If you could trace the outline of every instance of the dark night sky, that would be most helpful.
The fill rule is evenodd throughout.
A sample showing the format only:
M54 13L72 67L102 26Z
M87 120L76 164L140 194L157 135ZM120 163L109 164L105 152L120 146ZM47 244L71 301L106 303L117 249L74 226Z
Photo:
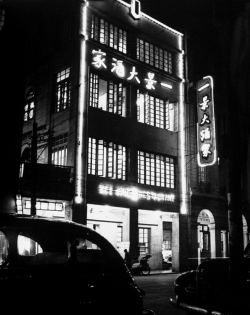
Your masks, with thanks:
M12 9L7 14L4 27L0 33L0 56L1 64L0 87L1 113L2 120L1 131L2 165L5 165L2 170L1 178L4 179L5 187L12 184L12 178L11 174L18 174L17 170L20 151L19 147L21 134L19 121L22 120L22 112L23 105L19 104L20 96L23 92L23 78L22 55L23 41L25 38L23 30L25 24L23 21L23 14L33 15L30 9L30 4L34 7L39 3L44 3L45 0L2 0L0 4L7 3ZM218 22L232 19L232 12L236 12L244 1L230 0L141 0L141 7L142 11L169 26L183 33L187 30L188 36L188 45L195 47L199 56L199 60L196 58L197 54L190 54L190 61L195 65L196 69L190 71L191 80L195 81L205 75L211 74L212 69L211 64L217 64L219 61L219 56L214 48L218 44L215 40L217 36L211 29L211 25ZM126 0L129 4L130 0Z

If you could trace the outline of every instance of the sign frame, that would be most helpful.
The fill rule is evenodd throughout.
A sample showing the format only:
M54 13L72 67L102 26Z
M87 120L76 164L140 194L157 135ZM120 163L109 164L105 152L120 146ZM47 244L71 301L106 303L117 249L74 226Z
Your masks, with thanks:
M214 101L213 88L214 90L213 78L210 76L205 76L202 80L198 81L196 85L197 95L197 116L198 120L197 125L197 160L199 167L203 167L210 166L215 164L217 159L216 135L215 126Z

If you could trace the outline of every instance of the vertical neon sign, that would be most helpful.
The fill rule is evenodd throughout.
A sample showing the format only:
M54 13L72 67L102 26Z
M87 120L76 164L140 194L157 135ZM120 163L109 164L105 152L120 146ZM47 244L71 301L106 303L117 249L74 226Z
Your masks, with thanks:
M215 122L214 108L213 85L213 78L210 76L206 76L202 80L198 81L196 86L197 90L197 115L198 119L197 128L197 144L198 152L197 157L198 165L201 167L212 165L216 162L216 145Z

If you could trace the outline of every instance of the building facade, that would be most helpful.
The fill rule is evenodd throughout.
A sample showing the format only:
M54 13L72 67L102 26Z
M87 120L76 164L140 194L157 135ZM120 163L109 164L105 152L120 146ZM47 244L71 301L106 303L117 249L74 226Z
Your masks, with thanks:
M181 238L186 234L180 231L181 224L186 227L188 204L185 158L185 94L184 90L185 66L184 35L143 13L139 1L102 1L55 1L45 4L33 15L34 23L27 33L27 68L20 173L20 190L17 196L17 209L19 213L65 218L86 224L106 237L123 256L126 247L134 260L147 253L153 255L150 262L152 269L163 269L163 258L172 254L174 270L180 270L181 254L186 252L185 246L181 247Z

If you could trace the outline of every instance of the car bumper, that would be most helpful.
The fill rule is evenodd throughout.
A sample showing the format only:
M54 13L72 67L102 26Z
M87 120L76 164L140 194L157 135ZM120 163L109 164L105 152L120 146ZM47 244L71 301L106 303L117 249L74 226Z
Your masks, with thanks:
M190 312L190 313L195 314L201 314L218 315L227 315L227 313L224 313L216 311L212 311L199 307L180 302L181 303L176 303L178 302L174 299L170 298L170 303L176 307L179 308L183 309Z
M152 310L144 309L143 311L143 315L155 315L155 314Z

